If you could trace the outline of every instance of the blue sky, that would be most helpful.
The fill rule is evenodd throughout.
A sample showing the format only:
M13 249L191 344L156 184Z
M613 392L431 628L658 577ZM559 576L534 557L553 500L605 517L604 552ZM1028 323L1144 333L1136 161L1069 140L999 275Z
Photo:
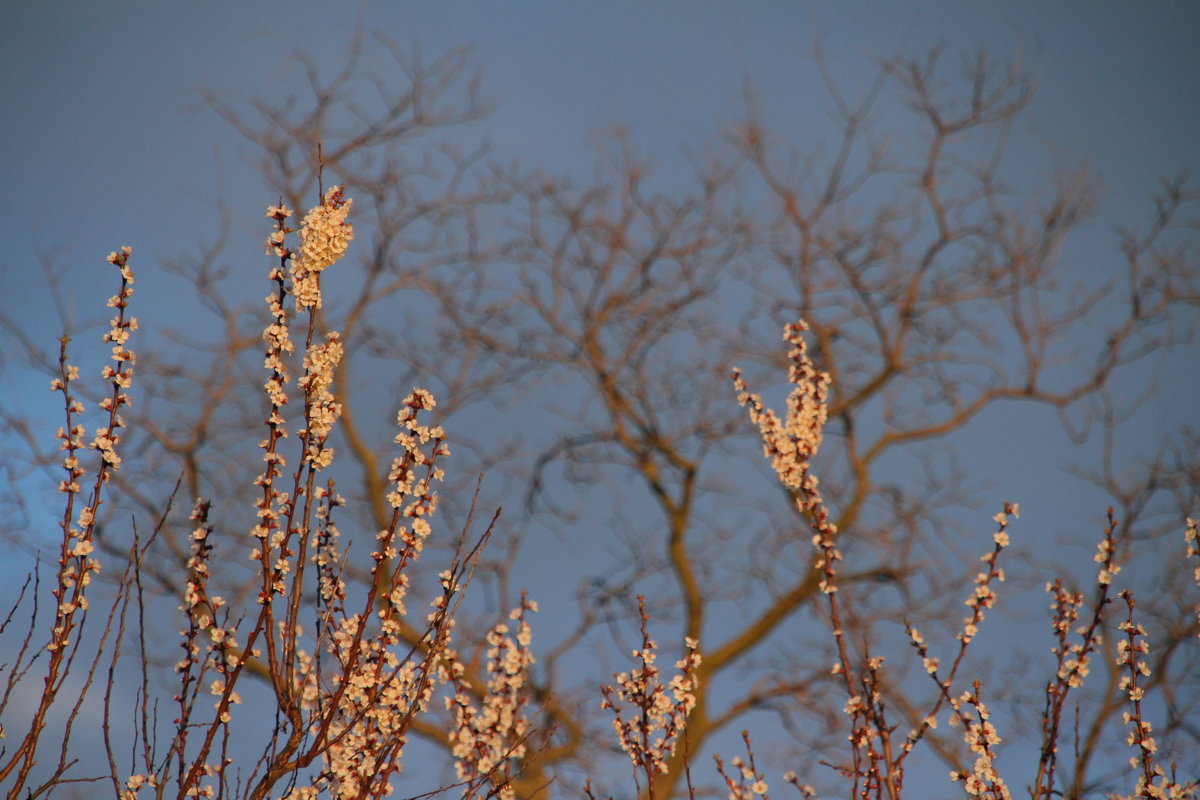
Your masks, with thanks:
M1152 189L1155 178L1193 164L1200 128L1192 90L1197 71L1193 42L1200 31L1200 11L1189 4L1043 3L918 3L901 6L885 3L546 3L367 4L360 11L367 28L436 53L460 43L474 43L497 111L486 128L501 156L537 153L552 169L576 163L597 130L623 123L649 152L667 155L706 139L738 110L743 76L762 86L763 106L791 122L826 114L808 54L815 36L821 38L835 75L850 86L865 84L876 60L899 49L912 52L941 41L953 50L983 47L1000 59L1020 53L1041 80L1032 115L1044 145L1098 168L1113 198L1137 203ZM30 244L78 246L89 253L96 239L136 235L141 247L169 251L171 240L187 234L178 214L197 198L239 171L237 136L206 110L197 90L207 86L230 98L265 93L282 73L287 46L339 55L358 14L304 2L281 9L254 3L219 8L173 3L52 3L15 6L5 13L3 67L7 119L2 134L9 191L3 201L7 270L27 264Z
M1104 191L1087 239L1072 242L1070 255L1083 266L1114 257L1112 228L1123 221L1143 221L1159 177L1200 167L1200 49L1200 5L1190 3L702 2L320 3L157 3L97 2L9 4L0 15L0 89L5 111L0 147L6 190L0 198L1 266L10 314L33 339L52 345L60 331L38 263L48 256L64 271L70 312L94 320L112 287L102 259L115 246L133 245L143 322L180 289L154 265L195 247L215 223L214 198L224 197L231 207L236 254L261 260L262 207L273 200L246 161L244 143L205 104L201 90L211 90L230 103L268 94L295 77L287 55L292 46L335 64L357 23L433 55L460 44L473 45L495 112L475 130L492 141L494 157L565 173L590 174L597 134L620 124L669 181L686 153L703 150L740 111L744 81L756 86L772 129L801 143L828 134L828 103L809 54L818 38L838 81L852 95L868 86L880 58L944 43L951 54L983 48L999 60L1019 56L1037 78L1038 92L1009 157L1017 189L1038 184L1054 161L1087 163L1100 177ZM1053 530L1070 519L1095 521L1104 501L1056 472L1064 445L1050 413L1024 423L1025 436L996 435L1009 421L1001 411L979 422L978 440L1000 465L1023 464L1020 470L1002 469L1005 495L1021 500L1024 512ZM1137 437L1156 442L1182 420L1192 420L1200 376L1194 348L1158 365L1170 373L1153 413L1140 419ZM11 355L0 374L7 403L41 414L45 378L29 375Z

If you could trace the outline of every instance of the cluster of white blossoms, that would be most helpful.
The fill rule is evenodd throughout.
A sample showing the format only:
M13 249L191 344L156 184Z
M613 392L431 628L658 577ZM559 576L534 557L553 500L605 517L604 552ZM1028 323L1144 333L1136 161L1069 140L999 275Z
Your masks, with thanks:
M141 789L144 787L151 789L156 789L158 785L156 775L152 773L148 774L135 774L128 778L118 794L120 800L136 800Z
M235 755L230 747L232 708L241 702L238 684L247 667L266 672L280 704L275 732L251 776L284 762L291 773L285 796L291 799L390 795L414 718L426 712L441 681L450 679L455 658L450 650L455 611L484 540L440 575L440 587L421 623L410 623L404 605L411 569L432 531L430 521L439 504L432 485L444 478L439 459L450 454L443 429L418 418L437 405L431 393L415 388L398 413L400 454L390 468L392 518L379 533L361 608L351 614L343 574L347 562L332 513L346 502L334 492L332 480L316 485L316 473L332 463L334 452L325 444L342 412L333 388L344 345L336 331L314 344L315 312L321 307L320 274L342 256L354 233L346 218L350 205L340 187L330 190L302 221L297 250L288 248L290 208L273 205L266 213L276 223L266 245L280 261L270 272L276 290L266 299L271 319L264 330L268 434L261 444L264 469L255 479L257 517L250 556L262 572L256 612L231 613L223 599L209 592L212 535L207 502L197 498L181 599L186 628L180 631L183 656L175 663L177 716L168 756L142 755L142 769L116 787L121 800L131 800L177 782L180 797L214 797L226 791ZM109 416L89 446L100 454L93 497L80 509L81 451L88 447L85 427L76 420L85 408L71 393L79 370L66 362L66 339L53 389L65 398L67 423L59 432L66 475L59 488L66 495L56 623L48 648L51 691L59 690L73 654L74 614L88 606L82 590L100 564L93 556L92 536L102 488L119 464L120 406L128 405L135 358L127 343L138 322L125 314L133 280L127 247L108 256L122 273L121 291L108 302L118 311L104 340L113 344L112 361L102 372L113 393L98 404ZM456 681L454 749L461 765L492 793L511 799L510 772L493 784L499 767L512 768L525 754L527 677L533 659L527 614L537 607L523 598L510 623L496 627L487 638L489 681L469 700L462 680ZM298 467L288 475L281 445L289 433L284 411L300 392L288 394L289 368L295 355L291 327L296 309L309 311L300 381L304 404ZM300 610L316 606L316 632L306 636L297 619ZM315 604L306 599L300 580L306 566L317 587ZM302 775L294 765L317 760L320 766ZM215 712L199 706L213 700Z
M292 648L292 681L311 720L313 734L331 742L322 753L324 766L311 785L296 787L288 797L353 797L390 790L389 777L398 770L411 719L426 708L434 691L434 667L447 645L451 622L446 617L444 596L438 596L425 655L419 658L404 645L404 598L410 581L403 570L418 556L438 501L429 484L443 475L435 460L449 453L441 428L419 424L416 414L437 404L428 392L415 389L399 412L401 455L392 466L391 477L395 487L388 497L397 509L391 525L378 533L370 584L384 592L374 601L376 612L348 613L337 529L330 512L345 501L330 488L296 486L291 493L273 488L285 462L275 445L287 434L281 408L288 402L284 388L288 380L285 356L293 352L284 300L290 294L297 310L313 312L322 306L320 274L343 256L354 232L347 219L351 204L340 187L333 187L300 223L298 250L288 249L286 220L293 212L284 206L269 208L267 215L278 223L266 246L281 262L271 275L280 289L267 300L273 317L263 334L268 345L266 365L271 375L265 387L272 403L268 438L262 442L267 468L257 481L265 490L259 501L260 524L253 531L260 544L250 555L266 569L271 594L284 594L292 582L290 533L281 527L284 517L309 540L310 559L316 567L320 605L318 637L338 668L325 677L319 673L317 660L298 648ZM299 386L304 392L303 465L313 472L329 466L335 453L325 443L341 413L341 405L332 391L334 373L345 351L338 333L330 332L322 344L312 343L312 324ZM310 529L298 500L310 492L316 501L316 525ZM301 635L296 626L279 630L280 641L295 642Z
M332 676L333 686L325 691L325 700L336 702L337 713L325 733L332 743L323 754L324 767L315 785L327 788L334 799L375 795L391 774L399 771L409 723L414 714L425 710L433 692L433 685L422 662L404 657L397 652L398 639L392 634L364 635L364 619L355 615L344 620L332 636L334 652L344 671Z
M271 274L278 290L267 299L272 318L263 335L268 347L265 365L270 374L265 388L271 403L267 438L261 443L266 467L255 483L264 488L258 503L259 522L252 533L259 542L250 555L264 570L264 589L258 602L269 605L271 596L292 593L295 582L293 534L304 537L316 572L319 600L317 642L336 668L324 675L317 660L296 645L302 634L293 620L278 622L277 640L288 655L287 677L309 719L310 735L330 742L321 752L324 766L309 785L294 787L289 798L373 796L390 790L389 777L398 771L411 720L429 704L453 625L448 598L458 591L456 577L443 578L443 592L435 598L421 649L412 650L404 600L410 583L405 570L418 558L438 504L431 485L444 476L437 460L449 454L442 428L421 424L418 413L435 408L434 396L422 389L413 390L398 414L400 452L389 471L393 488L387 497L395 510L390 524L378 533L368 585L373 587L362 612L349 613L333 509L345 503L331 488L312 485L311 476L331 463L335 453L325 444L342 411L333 390L334 373L343 356L343 344L337 332L330 332L322 344L313 343L313 313L322 306L320 274L342 257L354 233L347 219L351 203L336 186L303 218L296 251L287 246L289 209L278 205L267 210L277 227L267 241L267 250L281 259ZM299 475L308 474L307 486L298 476L290 493L275 487L286 462L277 445L287 434L282 409L287 403L287 356L294 352L285 300L290 294L298 311L309 310L309 331L303 361L304 423L298 432L304 450ZM315 525L308 521L315 505Z
M836 545L838 532L820 495L817 477L811 472L811 461L818 451L827 417L829 375L816 369L808 355L803 334L809 327L802 321L784 328L783 339L789 343L789 380L793 385L784 422L764 405L759 395L748 392L737 369L732 376L740 405L747 407L751 421L758 427L765 453L784 488L790 490L799 511L807 518L813 530L812 542L817 551L815 568L821 573L820 589L827 597L839 655L832 673L843 675L849 698L844 710L853 723L849 739L854 751L854 781L870 774L878 781L887 771L889 780L900 775L900 763L935 722L941 699L916 730L910 731L900 750L889 757L875 745L890 737L891 729L884 729L880 671L882 658L869 658L862 673L855 678L847 656L837 600L836 564L843 557ZM960 656L946 678L938 676L939 660L930 654L919 632L909 626L909 638L921 655L926 672L939 684L939 698L947 698L962 651L975 636L986 609L991 608L997 599L992 584L1005 578L997 563L998 554L1010 544L1007 529L1010 516L1017 517L1018 507L1008 503L995 517L998 526L992 551L981 558L988 568L976 576L974 589L965 604L972 610L959 637ZM1007 790L991 765L992 747L999 740L976 693L952 699L951 722L967 725L967 742L979 756L973 772L951 777L964 782L969 794L991 793L995 798L1007 797ZM975 707L978 723L961 707L965 703ZM789 782L799 786L791 775Z
M830 377L827 373L816 370L807 352L807 344L802 334L810 328L805 321L785 325L782 339L791 345L789 352L789 382L794 386L788 397L786 418L782 423L771 409L764 407L760 396L748 392L738 369L733 370L732 376L740 406L748 406L751 421L758 426L764 444L764 456L769 459L782 484L792 490L816 490L816 478L809 472L808 465L819 450L827 417L827 402Z
M304 358L305 375L300 381L300 387L305 391L307 427L300 429L299 434L307 443L304 458L315 469L323 469L331 463L334 455L333 448L327 446L326 441L336 421L341 415L342 407L330 389L334 379L334 372L343 355L343 346L338 332L332 331L327 335L325 344L314 344L307 349Z
M353 227L347 220L352 201L344 197L343 186L334 186L326 192L320 204L309 211L303 219L299 233L301 245L299 251L291 253L291 268L292 288L298 309L322 308L319 274L341 258L353 236ZM267 243L275 253L283 244L273 239Z
M640 662L640 666L630 671L614 674L616 686L604 686L601 707L612 710L614 715L613 726L622 749L629 754L635 770L643 770L649 779L667 772L666 760L674 753L688 716L696 705L695 692L699 685L698 670L702 661L695 639L685 638L685 656L674 664L679 672L665 685L661 682L659 669L656 665L656 644L648 635L646 627L647 618L643 609L642 649L632 651L632 657ZM631 712L626 716L624 703L632 706Z
M388 794L391 790L390 778L401 770L402 757L413 717L426 711L437 687L438 665L448 647L452 621L444 614L436 614L422 654L403 643L402 611L389 604L378 615L342 614L343 595L333 597L334 608L323 615L322 639L336 669L322 676L318 662L302 649L296 651L291 681L298 691L300 702L310 721L310 735L327 740L330 744L321 750L322 767L309 785L296 787L284 796L289 800L305 800L316 797L347 798ZM445 607L444 596L439 594L437 608ZM291 638L298 639L301 632L295 631Z
M1097 624L1085 625L1074 628L1074 624L1079 618L1084 601L1083 592L1067 590L1060 579L1046 585L1046 591L1051 594L1052 627L1059 643L1051 649L1058 659L1057 680L1062 687L1054 691L1080 688L1089 674L1092 654L1103 641ZM1073 642L1068 641L1073 628L1081 640ZM1108 585L1101 583L1102 590Z
M318 571L318 595L323 608L323 614L330 613L344 602L346 586L340 571L340 531L332 515L333 509L345 505L345 498L328 488L318 486L313 490L318 502L316 514L318 524L310 539L311 561Z
M960 696L951 700L954 711L950 718L951 725L961 722L964 728L963 735L968 746L977 756L971 772L951 771L950 776L952 781L961 781L968 795L976 797L986 796L995 800L1011 800L1011 794L994 767L995 747L1001 740L994 726L990 721L989 711L981 701L976 687L975 692L965 692ZM974 713L969 713L965 707L970 707Z
M810 327L802 320L784 327L783 340L789 344L789 380L794 387L788 398L786 420L782 423L771 409L765 407L759 395L748 392L739 370L735 368L731 375L740 405L747 408L750 419L758 428L763 442L764 456L769 459L782 485L792 493L797 509L808 518L813 529L812 543L817 549L817 567L821 573L820 590L831 598L837 590L835 578L836 564L843 556L836 546L837 526L830 518L819 491L819 480L811 469L811 460L819 450L827 417L829 374L816 370L808 354L803 334Z
M307 800L325 793L335 799L391 794L390 778L399 772L412 718L427 711L437 686L453 626L449 599L458 592L458 581L444 575L442 582L443 591L432 604L435 609L421 649L405 645L400 615L392 609L378 613L378 627L370 628L371 619L358 613L338 619L326 638L327 649L339 667L322 686L313 679L313 661L301 652L303 703L312 718L312 734L323 736L330 744L321 751L323 767L309 786L298 787L285 796L289 800Z
M446 706L454 715L454 726L449 736L458 779L466 785L464 797L473 796L477 790L486 786L483 795L491 796L494 785L501 800L512 800L514 792L510 782L512 762L525 756L528 724L523 710L528 701L528 673L535 660L531 650L532 632L525 613L537 611L537 604L522 596L521 605L509 614L517 632L513 637L507 624L500 623L487 634L487 662L488 678L485 694L477 706L469 688L462 678L466 669L453 652L446 653L446 676L455 693L445 698Z
M436 401L431 392L415 388L406 399L397 415L397 423L400 429L393 442L402 446L403 454L393 460L388 477L394 488L386 497L393 509L400 510L404 518L412 521L399 532L401 541L419 552L430 532L428 519L437 509L438 497L431 487L433 481L444 479L444 472L435 460L448 456L450 452L442 426L426 426L418 420L419 411L435 409ZM433 443L427 454L421 447Z
M342 257L354 231L346 219L351 204L340 186L327 191L319 204L308 212L300 226L300 251L292 251L287 244L287 221L294 213L286 205L270 206L265 215L277 225L267 240L267 252L279 257L280 263L268 275L278 288L266 298L271 318L262 335L267 345L264 366L270 374L264 386L272 409L267 419L268 436L260 442L265 467L255 482L264 489L256 504L259 521L251 533L260 543L249 556L267 571L267 589L257 599L265 604L270 596L284 594L291 565L285 553L292 532L281 528L280 519L294 517L298 494L280 490L275 484L287 462L277 445L288 433L282 410L289 402L286 386L289 381L288 357L296 351L289 332L289 314L284 302L290 293L298 310L309 309L309 333L303 359L304 376L298 382L304 393L304 423L298 432L303 442L302 464L315 471L330 466L335 452L325 443L341 413L341 405L331 390L335 371L344 353L339 333L329 332L323 345L311 343L314 324L313 311L321 306L318 274Z

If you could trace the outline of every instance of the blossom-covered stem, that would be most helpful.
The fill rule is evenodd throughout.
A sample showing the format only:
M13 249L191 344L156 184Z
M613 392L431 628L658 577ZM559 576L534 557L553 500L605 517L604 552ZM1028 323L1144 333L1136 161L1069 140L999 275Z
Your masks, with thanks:
M531 649L531 629L525 615L538 609L523 591L520 605L508 615L516 630L515 636L510 636L509 624L499 623L487 635L487 670L489 677L478 708L472 700L471 694L463 679L465 668L452 651L447 651L445 666L454 694L446 697L446 706L454 715L455 725L450 735L457 776L464 785L463 798L474 797L481 786L488 785L503 800L513 800L515 795L511 785L515 763L525 755L529 723L523 711L528 701L528 672L534 661Z
M1061 580L1047 584L1046 591L1052 594L1051 608L1053 612L1052 624L1057 642L1052 651L1057 659L1055 678L1047 683L1045 705L1042 716L1042 745L1038 768L1031 795L1036 800L1052 797L1055 792L1055 778L1060 730L1067 696L1072 689L1081 687L1089 671L1091 658L1101 643L1100 627L1106 608L1112 602L1109 593L1113 577L1121 571L1116 561L1117 551L1115 536L1118 523L1111 505L1107 510L1107 525L1093 560L1101 565L1097 575L1096 598L1088 624L1078 630L1079 641L1075 643L1068 641L1083 606L1083 593L1066 591Z
M265 604L272 595L272 575L271 551L276 543L279 524L278 505L286 505L288 499L276 490L275 481L282 473L286 460L278 451L279 441L287 436L286 422L281 410L289 403L285 387L289 380L286 357L295 351L290 339L288 313L285 305L288 295L286 266L291 254L285 243L285 236L292 230L285 224L292 211L283 205L270 207L267 215L276 221L276 230L268 240L268 246L279 258L279 263L267 276L275 283L274 291L266 299L272 319L263 331L263 339L267 343L264 365L270 374L264 386L268 398L270 411L266 420L267 438L260 443L266 466L255 482L262 490L258 502L259 522L251 532L259 543L250 556L259 563L260 577L259 604Z
M736 778L727 771L724 763L718 754L714 754L716 768L729 790L728 800L754 800L758 798L769 800L768 787L764 774L758 770L750 737L748 731L743 731L742 736L746 752L746 760L735 756L730 762L730 767L736 771Z
M614 715L613 725L621 748L628 753L634 768L635 782L641 791L639 775L645 775L647 795L652 798L656 795L656 777L667 774L667 759L673 755L686 728L686 720L696 705L695 692L699 682L697 673L701 662L697 641L685 637L685 656L674 665L679 671L666 686L662 683L656 661L656 645L649 635L648 627L649 615L645 612L644 597L638 596L641 621L642 647L632 653L641 665L630 672L614 674L616 686L602 686L602 708L611 709ZM626 718L623 702L632 706L636 719Z
M895 763L898 767L928 731L935 726L939 714L945 703L953 703L952 688L968 647L975 637L988 609L994 605L997 596L992 584L1005 581L1005 573L998 565L1000 554L1011 544L1008 530L1012 519L1019 518L1019 505L1006 501L1002 510L993 517L998 527L993 536L993 548L979 560L987 566L987 571L978 573L974 578L975 588L965 603L971 610L971 615L963 619L963 629L956 637L959 643L954 659L948 671L943 674L940 659L930 653L922 634L906 620L905 629L912 646L916 649L926 671L938 688L938 697L917 728L909 733Z
M749 392L738 369L733 370L732 377L739 404L747 408L750 419L758 428L762 439L764 456L769 459L780 482L791 494L798 510L812 528L811 542L816 550L813 567L820 576L819 588L826 597L838 658L833 671L841 675L849 698L846 709L852 723L854 796L860 793L859 780L863 773L861 748L872 738L868 729L867 709L856 681L844 635L837 595L837 562L843 558L837 544L838 530L823 502L817 476L811 471L811 462L821 446L827 414L829 375L816 369L808 355L804 334L808 329L807 323L802 320L784 327L783 340L789 344L789 382L794 386L788 397L786 418L781 421L773 411L764 405L760 396Z
M988 797L994 800L1011 800L1010 792L994 767L995 745L1000 742L1000 738L990 720L990 714L980 697L980 683L976 680L973 685L973 691L966 692L951 701L954 709L952 720L960 721L964 729L964 739L977 758L970 772L951 771L950 776L952 781L961 781L966 792L973 797ZM964 706L970 706L969 712Z
M757 396L749 392L736 369L732 376L740 404L748 408L750 419L759 429L765 453L783 486L791 493L799 513L810 524L815 555L813 568L820 577L819 588L826 596L828 615L837 650L833 673L841 675L849 699L844 709L851 722L851 766L844 771L852 781L852 795L859 798L880 797L899 798L903 780L903 761L935 720L937 712L946 701L958 706L949 691L968 644L973 640L985 611L995 603L994 583L1005 579L997 564L998 555L1008 545L1008 516L1017 514L1017 506L1005 503L1004 511L995 516L999 526L993 550L982 558L988 569L977 574L973 594L965 603L972 609L959 636L960 647L947 678L939 678L937 658L931 658L919 633L906 624L910 638L940 689L932 711L896 752L891 739L892 729L886 718L879 671L883 659L865 655L865 666L856 672L850 658L850 649L845 638L837 593L837 562L843 558L837 546L839 532L823 502L811 464L819 448L826 419L829 376L817 370L809 358L804 336L807 326L803 321L784 328L783 338L789 345L789 379L793 386L783 422Z
M1155 762L1156 742L1150 735L1151 724L1143 719L1142 704L1144 689L1140 684L1140 679L1150 675L1148 663L1143 659L1148 653L1145 628L1134 621L1134 599L1132 593L1126 590L1119 595L1127 607L1127 617L1119 626L1125 637L1116 643L1118 648L1117 664L1128 673L1121 679L1120 688L1126 691L1134 712L1124 714L1125 723L1132 725L1126 743L1138 748L1138 754L1131 758L1131 765L1136 768L1140 765L1142 774L1139 780L1139 798L1152 796L1144 791L1146 787L1152 785L1155 777Z
M17 797L35 763L36 749L48 715L66 679L80 643L80 630L86 619L88 606L87 587L100 568L100 561L93 557L95 525L105 485L122 462L117 451L124 425L119 409L132 401L126 392L132 385L135 354L126 346L133 330L137 330L137 319L125 316L134 280L128 261L133 249L124 247L109 254L107 262L118 268L121 277L120 288L107 302L117 312L102 340L112 344L111 365L105 365L100 376L111 383L111 393L98 404L107 414L106 424L98 428L92 441L84 445L85 427L76 419L85 409L71 391L71 384L78 376L78 369L67 362L68 337L60 339L59 376L52 381L50 390L62 393L65 409L65 425L56 433L65 454L62 464L67 476L58 487L66 495L56 573L54 621L46 648L48 654L42 693L24 739L0 763L0 783L16 772L9 798ZM86 473L79 463L80 450L87 448L98 451L100 458L88 501L75 518L75 500L80 491L79 479Z
M281 524L270 551L269 596L262 606L266 622L264 641L267 657L267 666L280 708L298 724L299 719L296 703L298 687L292 681L295 665L298 614L307 544L311 491L311 470L303 463L293 474L293 484L281 511ZM283 620L277 620L275 599L284 598ZM305 472L309 475L306 489L302 488ZM301 431L301 449L305 444L305 434ZM297 503L302 503L302 511L297 510Z
M175 719L176 731L173 747L177 761L177 778L181 795L183 791L182 782L187 770L186 762L188 733L202 682L209 662L201 657L201 637L212 628L216 614L207 598L208 562L213 546L207 542L212 529L208 521L210 504L198 498L190 518L195 525L191 538L191 552L188 562L188 573L182 608L188 623L180 643L185 655L176 663L175 669L179 676L179 688L174 698L179 710Z
M329 478L324 486L315 490L319 503L317 510L318 527L312 537L310 558L315 567L316 575L316 602L318 607L316 638L321 641L332 629L336 614L345 614L345 584L341 577L342 566L338 543L340 531L334 519L334 509L345 504L345 499L335 491L335 482ZM319 649L316 655L319 659L321 654Z
M273 595L287 595L282 638L282 654L275 651L274 626L268 639L268 658L276 689L284 705L294 705L299 688L290 681L297 668L296 637L288 634L298 626L304 571L307 565L310 528L315 497L316 472L330 465L334 454L326 442L341 411L341 405L330 390L343 352L339 334L331 331L323 344L315 344L318 313L323 303L320 287L321 273L340 259L353 235L353 228L346 220L351 204L339 185L322 194L320 203L306 214L299 231L300 249L288 254L292 291L298 311L307 311L303 364L304 373L298 383L304 394L303 425L298 432L301 459L293 475L293 487L284 509L286 523L274 553L272 588Z
M843 636L836 594L836 562L843 558L836 546L838 530L830 518L819 491L819 480L811 469L811 462L822 444L824 426L827 418L829 375L816 369L808 355L804 333L810 328L804 320L784 326L783 340L789 344L789 382L794 386L787 400L787 414L782 422L771 409L764 405L760 396L749 392L737 368L731 374L739 405L747 407L750 419L758 428L762 439L764 456L769 459L780 482L792 495L798 509L813 529L812 542L817 551L814 567L821 575L820 589L827 597L839 655L839 669L851 697L856 692L847 649Z
M1157 762L1157 743L1151 735L1151 723L1143 717L1143 701L1145 697L1143 679L1148 680L1152 674L1147 659L1150 648L1145 628L1134 620L1135 601L1131 592L1125 589L1118 596L1126 602L1127 616L1118 626L1124 635L1117 643L1117 665L1127 673L1121 678L1119 689L1125 692L1133 710L1123 714L1124 722L1131 726L1125 744L1137 748L1137 753L1130 758L1130 764L1139 774L1133 797L1137 800L1173 800L1196 797L1197 780L1178 783L1173 764L1169 775ZM1188 520L1189 537L1194 537L1195 522Z

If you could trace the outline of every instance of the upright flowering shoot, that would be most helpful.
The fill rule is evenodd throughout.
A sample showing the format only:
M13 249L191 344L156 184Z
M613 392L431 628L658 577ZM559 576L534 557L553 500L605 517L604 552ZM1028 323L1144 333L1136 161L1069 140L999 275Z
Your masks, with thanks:
M55 600L51 626L44 644L45 656L40 697L33 695L33 714L28 730L20 740L0 750L0 784L12 785L10 796L16 797L38 762L39 740L47 725L47 719L71 676L70 669L84 646L81 633L89 610L88 588L94 575L100 572L102 562L94 555L97 518L106 486L122 463L118 451L123 423L120 407L132 404L127 392L132 386L135 354L127 345L138 321L126 314L134 280L129 261L132 249L126 246L108 255L107 262L120 270L120 289L106 303L116 312L102 341L112 344L111 362L101 370L101 377L111 388L97 404L106 415L90 443L86 442L86 428L80 419L86 410L75 389L80 369L68 361L68 336L60 340L58 376L51 380L50 389L62 397L65 423L55 433L63 456L61 465L65 473L57 488L65 496L52 595ZM0 672L7 672L7 689L0 697L0 719L17 683L42 655L32 647L33 627L13 653L6 652ZM68 744L81 703L91 684L90 676L82 687L66 725L61 745L64 763ZM86 448L97 452L95 475L88 493L80 485L87 472L83 462ZM100 660L96 654L90 663L93 672ZM9 624L7 620L0 622L0 632ZM0 739L5 737L4 726L0 724ZM107 632L101 634L102 645L107 636Z
M810 462L819 449L827 416L829 375L816 369L808 355L803 333L809 329L807 323L802 320L784 327L783 340L789 344L789 380L794 386L788 398L786 419L781 422L775 413L764 405L761 397L748 391L739 370L735 368L731 375L740 405L748 408L750 420L758 427L763 442L764 456L768 458L782 485L792 493L798 510L809 519L814 531L813 542L819 549L819 568L822 574L821 590L831 597L835 591L835 562L842 557L834 545L837 527L830 519L818 489L818 479L811 471Z
M476 797L481 791L489 796L496 794L503 800L512 800L515 796L511 781L518 762L525 755L529 723L524 710L529 700L528 674L535 660L530 647L533 635L525 613L537 611L537 605L523 594L520 606L511 612L510 619L517 630L514 636L508 623L497 624L487 635L487 686L479 704L472 699L471 687L464 681L465 667L453 652L447 651L445 668L454 694L445 698L446 707L452 712L455 725L449 735L458 778L464 785L463 798Z
M764 452L784 486L792 490L816 488L816 479L809 474L808 465L819 449L827 416L827 398L830 379L829 374L816 370L807 352L807 344L802 334L810 328L803 320L784 327L783 340L791 345L789 352L789 381L794 387L788 397L786 418L782 423L771 409L764 407L760 395L748 393L739 371L735 367L732 376L740 405L749 407L750 420L758 426L763 440Z
M288 572L286 536L279 532L280 518L287 517L289 531L295 529L298 502L304 501L299 514L306 532L315 492L313 473L330 465L334 452L325 445L342 408L331 390L335 370L344 352L339 333L330 331L324 344L313 343L316 324L314 311L322 306L319 274L342 256L353 237L353 227L346 221L351 203L339 185L327 191L319 204L306 214L299 230L300 246L297 252L288 247L287 236L294 231L286 225L293 212L284 205L268 207L267 217L275 221L276 228L266 242L267 252L280 258L268 277L276 283L276 290L266 298L271 318L262 335L266 345L264 367L270 372L264 387L272 407L267 419L268 435L260 444L266 468L255 482L264 489L257 508L260 521L252 534L266 546L256 549L252 557L263 564L264 584L260 602L273 594L284 594L284 578ZM293 296L297 310L309 309L303 364L304 373L298 384L304 393L304 424L301 429L302 465L291 494L279 490L275 484L287 461L278 449L278 442L288 435L282 409L289 401L285 387L290 380L287 358L296 351L290 337L289 316L285 302L289 293ZM271 568L270 554L277 549L280 557Z
M665 686L660 679L661 671L656 665L656 645L649 635L647 626L649 619L644 607L644 598L639 595L638 600L641 619L642 646L631 655L640 662L640 667L614 675L616 686L603 686L602 708L611 709L614 715L613 726L622 749L629 754L635 770L635 780L640 784L640 774L645 777L647 790L653 799L656 776L668 774L667 759L673 755L684 732L687 718L696 705L695 692L699 685L698 671L701 661L697 641L685 638L686 655L674 665L680 671ZM623 704L631 706L629 713Z
M101 503L102 489L122 463L116 449L121 441L120 430L126 426L120 414L121 407L132 404L127 391L132 385L135 355L127 346L132 331L137 330L137 318L125 316L132 292L133 274L128 262L132 251L131 247L123 247L107 256L107 262L119 269L121 278L120 290L108 300L108 306L117 310L102 341L112 344L111 364L103 367L100 377L111 384L111 392L100 400L98 408L107 413L107 421L97 429L89 448L96 451L100 457L94 485L89 499L76 518L72 519L76 497L80 490L79 480L85 473L79 462L78 451L83 447L84 427L76 421L85 408L71 390L71 385L78 375L78 368L66 363L66 338L62 343L59 377L52 381L51 390L62 393L65 403L66 425L59 429L60 449L67 453L62 463L67 476L58 488L67 495L66 511L61 526L65 537L60 557L60 584L54 593L59 602L53 640L47 646L52 653L69 643L76 609L87 610L86 589L93 573L100 572L100 562L92 556L96 517Z

